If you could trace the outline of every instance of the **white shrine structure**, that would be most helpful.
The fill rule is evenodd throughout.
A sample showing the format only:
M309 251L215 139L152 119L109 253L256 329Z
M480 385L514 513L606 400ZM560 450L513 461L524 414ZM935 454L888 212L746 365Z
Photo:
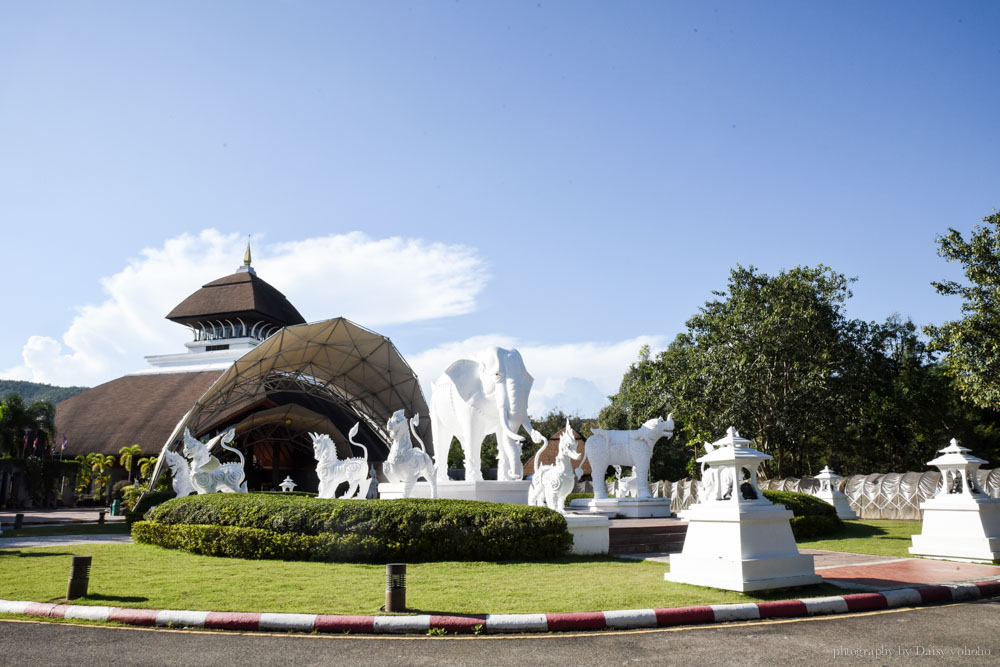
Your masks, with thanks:
M844 493L838 490L838 483L843 477L833 472L828 465L814 478L820 483L820 488L812 495L834 506L838 517L842 520L857 520L858 516L850 506L849 499Z
M1000 558L1000 499L991 498L980 488L976 477L977 469L987 461L972 455L953 438L948 447L938 451L942 454L927 464L937 467L942 474L942 486L936 495L920 504L923 514L922 533L912 536L911 554L941 559L967 561L992 561Z
M682 552L670 555L670 572L665 574L665 580L743 592L815 584L822 580L814 571L813 556L799 554L791 530L792 512L764 498L757 481L757 466L772 457L749 447L750 442L730 427L725 437L705 447L709 453L696 460L702 464L704 497L687 511L688 528Z

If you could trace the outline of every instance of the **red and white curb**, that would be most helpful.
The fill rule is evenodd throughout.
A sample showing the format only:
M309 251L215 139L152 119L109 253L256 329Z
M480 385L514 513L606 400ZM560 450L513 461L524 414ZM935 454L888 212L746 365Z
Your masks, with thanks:
M370 616L153 610L0 600L0 613L19 614L43 617L115 622L136 626L179 627L247 631L281 631L374 634L426 633L433 628L451 634L487 633L492 634L651 628L738 621L798 617L878 610L928 604L971 601L1000 596L1000 580L972 583L928 586L818 598L733 604L654 609L538 614Z

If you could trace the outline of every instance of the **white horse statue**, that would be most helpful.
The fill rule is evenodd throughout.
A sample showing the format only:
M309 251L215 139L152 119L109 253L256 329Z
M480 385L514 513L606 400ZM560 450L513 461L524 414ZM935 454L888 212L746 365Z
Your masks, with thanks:
M318 498L334 498L338 486L345 481L350 485L343 499L361 498L363 493L367 493L371 482L368 478L369 468L367 447L353 440L358 432L360 424L356 423L350 432L348 438L351 444L361 448L364 452L364 457L354 457L343 460L338 459L335 445L328 434L310 433L313 442L314 456L317 460L316 472L319 480Z
M173 490L177 497L185 497L197 492L191 482L190 471L188 461L180 453L167 449L165 453L165 461L171 473Z
M403 497L409 497L415 483L421 475L431 485L431 498L437 498L437 483L435 470L431 457L426 453L424 444L416 430L419 423L419 413L407 423L404 410L396 410L386 424L392 443L387 459L383 465L383 473L390 482L404 484ZM413 446L410 432L419 445L419 449Z
M559 449L554 464L540 466L540 455L548 445L548 441L536 454L534 460L534 473L529 491L528 505L544 506L564 514L566 497L572 492L576 479L571 462L580 459L582 454L578 453L576 440L568 420L559 440Z
M244 458L240 450L226 446L235 438L235 428L231 427L223 433L214 437L207 443L203 443L192 436L185 426L183 453L190 461L190 480L195 490L200 494L214 493L220 491L224 492L247 493L247 488L244 469ZM239 463L234 462L222 464L219 459L209 452L217 444L227 451L235 453L239 458Z

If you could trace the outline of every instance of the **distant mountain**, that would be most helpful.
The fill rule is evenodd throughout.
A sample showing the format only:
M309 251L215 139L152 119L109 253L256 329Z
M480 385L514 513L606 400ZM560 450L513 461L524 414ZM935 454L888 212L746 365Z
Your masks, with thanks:
M54 404L89 388L80 386L62 387L39 383L25 381L5 380L0 379L0 399L11 393L19 394L25 403L29 404L36 400L47 400Z

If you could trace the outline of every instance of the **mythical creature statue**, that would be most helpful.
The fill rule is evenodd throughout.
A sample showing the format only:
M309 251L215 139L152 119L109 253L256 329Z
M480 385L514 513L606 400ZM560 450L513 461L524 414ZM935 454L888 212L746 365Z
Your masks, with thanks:
M180 453L167 449L165 453L165 458L166 464L170 470L172 478L172 487L177 497L185 497L197 492L191 482L190 471L188 462Z
M361 448L364 452L364 456L339 460L336 451L336 446L328 434L310 433L313 442L314 456L317 461L316 471L319 482L318 498L334 498L338 486L345 481L350 485L343 498L348 499L359 498L368 491L371 482L368 478L369 469L367 448L354 440L361 425L357 422L350 432L348 438L351 444Z
M593 429L593 433L585 442L584 458L590 461L594 482L594 498L607 498L607 492L604 484L600 483L609 465L632 465L639 498L651 498L648 475L650 461L655 443L663 437L673 436L674 424L671 413L666 420L658 417L647 421L640 428L628 431L616 430ZM582 472L582 464L577 470L578 477Z
M434 466L431 457L426 453L424 445L416 430L419 425L419 414L415 415L408 423L403 410L397 410L388 420L386 426L392 440L392 444L387 458L383 465L383 473L390 482L404 484L403 497L409 497L415 483L421 475L430 485L432 498L437 498L437 483ZM411 433L419 445L419 449L412 446Z
M730 499L733 491L733 472L729 467L716 468L706 463L702 463L700 489L697 501L702 502L713 500ZM716 446L708 442L703 442L707 454L716 450Z
M226 446L235 438L235 428L231 427L223 433L214 437L207 443L203 443L192 436L185 426L183 453L190 461L190 470L191 482L195 490L200 494L214 493L220 491L224 492L247 493L247 488L244 469L245 460L242 453L237 449ZM239 463L221 463L219 459L210 453L216 444L228 451L235 453L239 458Z
M629 476L622 477L622 468L619 464L614 466L616 477L616 495L618 498L631 497L638 497L638 490L637 479L634 468L632 472Z
M559 440L559 449L554 464L540 466L540 455L548 445L548 441L536 454L534 460L534 473L529 491L528 505L544 506L564 514L566 497L572 492L576 479L571 462L580 459L582 455L577 450L577 442L568 420Z
M520 352L495 347L484 351L477 360L463 359L453 362L433 384L430 409L437 462L438 481L447 481L448 468L447 458L452 437L456 437L461 444L465 457L465 481L483 480L480 455L482 442L487 433L495 433L498 445L498 480L520 480L524 476L521 461L521 444L524 438L516 433L522 426L535 443L542 444L546 439L532 427L527 414L528 398L534 378L526 371Z

